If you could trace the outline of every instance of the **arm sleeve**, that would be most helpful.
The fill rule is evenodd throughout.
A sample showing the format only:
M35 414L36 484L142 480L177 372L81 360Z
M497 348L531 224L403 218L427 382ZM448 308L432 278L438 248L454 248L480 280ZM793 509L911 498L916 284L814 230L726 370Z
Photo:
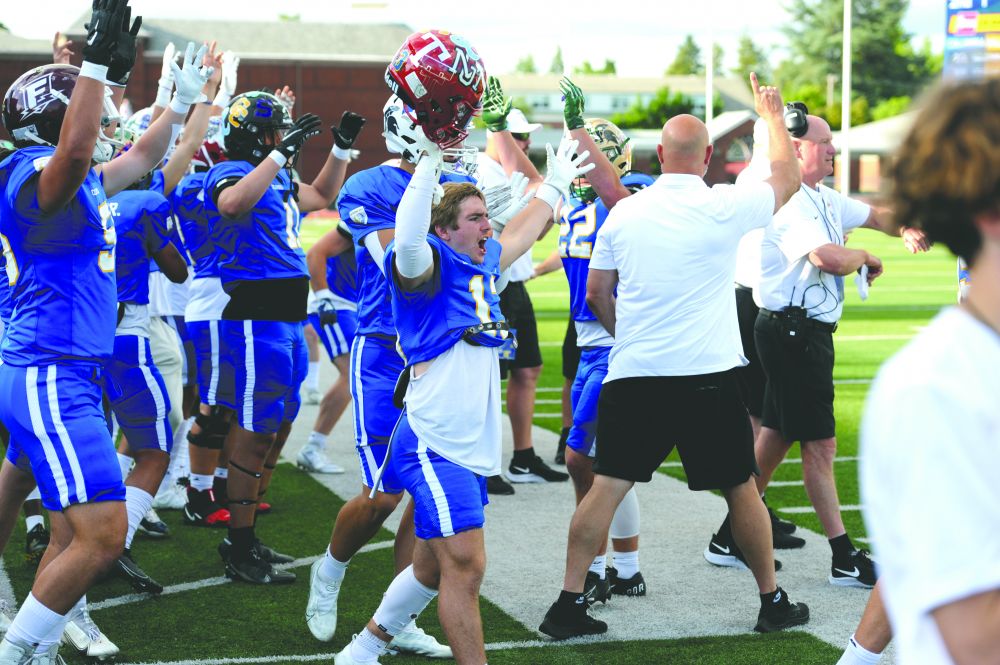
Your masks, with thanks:
M377 233L369 233L363 238L363 242L371 257L378 267L384 272L384 262L385 250L382 246Z
M426 272L433 262L433 256L427 237L431 213L431 203L436 181L433 161L425 158L417 165L414 175L407 187L397 209L395 239L395 266L400 275L405 278L415 278Z

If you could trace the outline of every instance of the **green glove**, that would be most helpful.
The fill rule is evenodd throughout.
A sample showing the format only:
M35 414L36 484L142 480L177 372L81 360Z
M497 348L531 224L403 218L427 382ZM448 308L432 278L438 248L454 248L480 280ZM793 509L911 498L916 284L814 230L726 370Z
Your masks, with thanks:
M482 119L488 130L495 132L507 130L507 117L512 107L512 98L505 97L502 87L498 78L494 76L489 76L487 86L483 99Z
M585 124L583 115L585 107L585 99L581 89L565 76L560 82L560 88L564 97L564 106L563 113L568 130L583 128Z

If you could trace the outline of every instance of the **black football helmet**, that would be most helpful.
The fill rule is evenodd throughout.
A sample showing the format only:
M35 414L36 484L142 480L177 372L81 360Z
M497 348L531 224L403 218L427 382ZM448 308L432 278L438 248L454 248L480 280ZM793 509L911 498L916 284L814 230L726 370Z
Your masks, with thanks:
M239 95L233 99L223 114L220 135L224 152L229 159L243 160L255 165L261 163L272 149L281 141L283 131L292 127L292 117L285 105L274 95L263 91L254 91Z

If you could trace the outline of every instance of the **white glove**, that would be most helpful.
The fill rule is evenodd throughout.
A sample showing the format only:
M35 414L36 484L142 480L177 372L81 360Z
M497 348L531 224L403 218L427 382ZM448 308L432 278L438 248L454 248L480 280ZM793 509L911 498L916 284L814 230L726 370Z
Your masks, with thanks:
M233 51L226 51L222 57L222 77L220 83L218 92L212 105L222 108L227 107L232 97L235 93L237 82L237 75L240 59Z
M295 100L294 95L289 94L282 89L275 93L276 96L286 108L290 113L294 110Z
M171 65L175 60L177 54L175 45L170 41L164 49L161 71L161 76L158 81L158 88L156 98L154 105L159 107L166 108L170 102L174 81L174 74Z
M179 67L175 62L171 61L170 65L173 72L176 91L171 105L171 109L180 113L186 113L191 104L195 103L202 94L202 89L214 70L213 67L200 65L208 47L204 44L195 52L193 42L189 42L182 59L183 67Z
M534 196L533 192L525 193L528 185L528 178L520 172L513 172L505 188L507 192L506 202L502 208L497 205L498 211L494 213L492 208L488 207L488 212L495 237L499 236L510 221L527 206ZM504 200L501 198L498 202Z
M547 166L545 179L534 195L543 200L555 210L561 198L569 199L569 185L577 178L591 171L597 165L592 163L580 166L589 156L589 150L574 156L579 142L566 135L559 144L558 152L553 151L551 144L546 144Z

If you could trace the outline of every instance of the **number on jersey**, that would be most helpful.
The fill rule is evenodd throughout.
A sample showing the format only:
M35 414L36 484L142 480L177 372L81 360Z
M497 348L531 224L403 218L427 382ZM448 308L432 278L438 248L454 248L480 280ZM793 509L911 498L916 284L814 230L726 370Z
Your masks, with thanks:
M564 258L590 259L593 251L593 244L597 223L597 211L595 205L589 205L581 210L577 209L566 213L565 220L560 226L559 248L560 256Z

